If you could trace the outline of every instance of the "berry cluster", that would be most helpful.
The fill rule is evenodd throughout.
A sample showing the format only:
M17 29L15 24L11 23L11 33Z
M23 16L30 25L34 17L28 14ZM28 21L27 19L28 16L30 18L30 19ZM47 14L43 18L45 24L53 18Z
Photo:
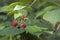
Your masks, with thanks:
M13 23L12 21L12 26L16 27L18 24L18 22L14 21ZM26 28L26 23L24 22L22 23L21 24L20 26L23 28ZM24 16L21 16L21 18L23 21L26 20L26 16L22 15Z

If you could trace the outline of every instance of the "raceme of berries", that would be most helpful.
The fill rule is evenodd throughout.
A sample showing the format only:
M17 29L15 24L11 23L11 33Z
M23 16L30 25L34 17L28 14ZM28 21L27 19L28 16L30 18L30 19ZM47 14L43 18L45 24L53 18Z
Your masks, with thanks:
M23 19L21 20L25 20L26 18L27 17L23 15L21 18Z
M22 23L21 26L22 28L26 28L26 23Z
M17 26L17 22L15 20L13 23L12 21L12 26L16 27Z

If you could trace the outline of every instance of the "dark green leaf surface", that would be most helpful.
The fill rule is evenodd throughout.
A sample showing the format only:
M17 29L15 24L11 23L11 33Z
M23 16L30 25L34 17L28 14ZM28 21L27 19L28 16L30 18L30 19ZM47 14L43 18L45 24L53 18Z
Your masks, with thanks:
M0 30L0 35L14 35L24 32L24 29L21 28L21 29L16 28L11 26L12 27L8 27L2 30Z

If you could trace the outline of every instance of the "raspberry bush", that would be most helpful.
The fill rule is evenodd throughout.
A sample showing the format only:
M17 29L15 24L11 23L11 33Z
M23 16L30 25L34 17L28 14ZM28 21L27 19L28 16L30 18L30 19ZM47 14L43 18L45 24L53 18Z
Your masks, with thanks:
M1 13L0 16L0 40L60 40L60 0L20 0L17 2L11 3L11 4L0 8L1 11L0 12Z

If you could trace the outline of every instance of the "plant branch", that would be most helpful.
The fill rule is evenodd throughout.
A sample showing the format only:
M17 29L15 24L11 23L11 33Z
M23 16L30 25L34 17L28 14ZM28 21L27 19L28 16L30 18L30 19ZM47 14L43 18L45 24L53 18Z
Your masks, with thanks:
M32 5L28 5L31 6L38 0L34 0L31 4Z

